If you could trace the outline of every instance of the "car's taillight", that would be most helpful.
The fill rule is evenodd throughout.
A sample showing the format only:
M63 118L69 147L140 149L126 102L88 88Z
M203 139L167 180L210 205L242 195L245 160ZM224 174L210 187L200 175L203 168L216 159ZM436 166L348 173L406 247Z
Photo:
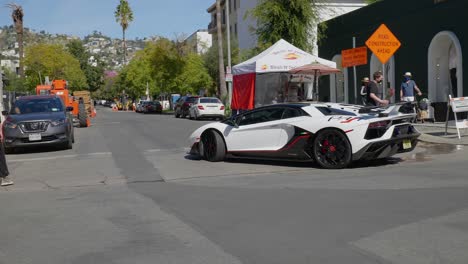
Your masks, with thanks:
M390 121L377 121L379 122L374 122L369 124L368 128L386 128Z
M204 107L201 105L196 106L199 108L197 109L204 110Z
M388 128L390 121L386 120L388 121L380 121L371 123L368 125L368 129L365 136L365 139L370 140L368 139L373 139L382 137L384 135Z
M220 109L221 110L225 110L225 106L221 106Z

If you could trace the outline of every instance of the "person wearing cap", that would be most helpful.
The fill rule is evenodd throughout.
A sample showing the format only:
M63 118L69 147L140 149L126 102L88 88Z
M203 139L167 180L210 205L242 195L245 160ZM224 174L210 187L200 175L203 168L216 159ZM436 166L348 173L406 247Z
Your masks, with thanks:
M422 95L421 91L416 84L414 80L412 80L412 76L411 72L406 72L404 75L404 80L401 85L400 94L401 101L406 102L414 102L415 100L415 95L414 97L415 92L415 90L420 97Z
M369 83L370 79L368 77L364 77L361 81L361 91L360 91L362 103L364 105L368 104L367 103L367 87Z

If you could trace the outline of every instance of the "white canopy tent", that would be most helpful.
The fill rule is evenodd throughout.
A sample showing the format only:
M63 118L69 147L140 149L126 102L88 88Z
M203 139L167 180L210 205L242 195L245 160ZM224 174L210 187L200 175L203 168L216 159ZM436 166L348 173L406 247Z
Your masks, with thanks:
M293 78L306 81L314 79L309 76L305 78L300 76L290 75L289 71L298 67L316 62L336 69L336 63L310 54L294 46L285 40L281 39L271 47L254 57L233 67L234 82L232 108L235 109L251 109L257 106L268 104L273 102L280 101L288 96L284 91L289 89L284 87L289 84ZM310 82L306 85L313 85Z
M281 39L272 46L266 50L254 57L233 67L233 75L239 75L249 73L254 73L287 72L291 69L315 62L334 68L336 68L336 63L310 54L294 46L285 40Z

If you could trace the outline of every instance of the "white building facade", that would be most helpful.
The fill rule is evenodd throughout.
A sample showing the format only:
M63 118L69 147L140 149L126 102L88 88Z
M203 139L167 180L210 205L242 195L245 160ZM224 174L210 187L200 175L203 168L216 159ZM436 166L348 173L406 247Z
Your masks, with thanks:
M241 50L254 48L257 43L257 38L254 31L257 25L256 20L250 16L246 16L246 12L257 6L260 0L229 0L229 25L231 34L231 38L237 39L239 47ZM323 22L341 15L350 12L367 5L364 0L319 0L316 4L319 9L319 23ZM211 21L208 27L209 31L212 35L215 42L217 37L216 26L216 5L215 3L207 9L207 12L211 14ZM316 39L317 33L317 27L315 24L310 31L313 48L313 55L318 55L318 48ZM223 33L226 29L226 0L221 1L222 15L222 21Z
M189 45L191 46L193 52L195 52L198 54L203 54L207 52L208 50L212 45L212 37L208 30L197 30L197 31L190 35L185 41Z

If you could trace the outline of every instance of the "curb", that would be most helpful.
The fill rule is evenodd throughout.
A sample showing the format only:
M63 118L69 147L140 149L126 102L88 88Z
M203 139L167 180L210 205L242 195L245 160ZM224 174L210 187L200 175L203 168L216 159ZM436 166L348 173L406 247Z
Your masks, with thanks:
M468 142L465 142L461 140L457 139L450 139L434 136L433 136L429 134L421 133L421 134L418 139L420 141L428 143L439 144L459 145L467 145L468 147Z

